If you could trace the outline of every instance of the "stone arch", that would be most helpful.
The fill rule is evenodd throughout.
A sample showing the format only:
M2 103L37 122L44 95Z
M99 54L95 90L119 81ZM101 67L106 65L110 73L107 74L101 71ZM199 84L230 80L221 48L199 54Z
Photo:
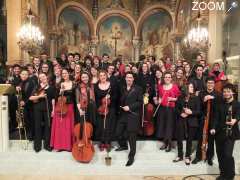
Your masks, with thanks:
M142 12L137 22L137 28L136 28L137 30L136 35L139 37L141 37L141 33L143 24L146 19L150 16L156 13L158 9L159 10L164 10L168 13L171 18L172 22L173 32L175 29L175 19L174 15L171 11L171 9L167 6L159 4L155 4L157 5L154 5L148 8Z
M112 10L108 11L100 15L97 19L95 25L96 25L94 31L94 35L97 36L101 25L104 21L110 17L116 16L121 17L126 20L129 24L131 28L133 37L136 35L137 29L136 23L134 19L128 12L121 10Z
M81 4L77 2L72 1L68 1L70 2L67 2L63 4L57 9L56 16L56 24L58 24L59 20L59 18L61 14L65 8L73 8L81 12L82 14L86 19L87 23L88 23L90 32L89 32L92 37L94 34L94 19L92 15L86 7Z

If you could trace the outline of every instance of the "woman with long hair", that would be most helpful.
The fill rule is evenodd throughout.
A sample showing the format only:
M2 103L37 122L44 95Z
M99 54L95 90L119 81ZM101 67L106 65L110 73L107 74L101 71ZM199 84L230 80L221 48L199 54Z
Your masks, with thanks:
M70 80L70 76L68 71L64 68L62 71L62 77L63 81L60 86L60 90L58 94L58 100L55 106L54 114L53 115L51 137L51 147L56 150L59 151L63 150L67 151L71 151L73 143L73 139L74 117L74 85L73 81ZM64 100L66 104L61 105ZM67 107L66 111L64 109Z
M99 81L95 86L94 91L95 89L95 97L97 110L96 131L96 139L101 141L99 147L101 151L103 151L105 147L106 149L111 148L111 141L113 137L114 133L115 123L115 112L116 106L115 108L116 100L116 94L115 90L109 80L108 80L106 71L102 70L99 73Z
M187 87L186 92L180 96L176 104L177 119L176 122L176 135L177 139L178 155L176 159L172 161L174 162L178 162L183 160L183 141L186 137L186 144L185 163L186 165L190 165L191 161L191 157L192 143L193 140L196 135L198 124L198 116L200 113L200 102L199 98L195 95L195 92L194 85L191 83L187 85Z

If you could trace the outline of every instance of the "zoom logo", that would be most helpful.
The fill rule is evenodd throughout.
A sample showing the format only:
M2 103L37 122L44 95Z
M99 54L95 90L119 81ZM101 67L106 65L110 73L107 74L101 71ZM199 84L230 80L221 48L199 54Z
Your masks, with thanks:
M212 11L214 10L221 11L225 11L225 4L224 2L216 1L205 2L201 2L193 1L192 3L193 5L192 10L194 11L198 11L203 10L201 11L208 10Z

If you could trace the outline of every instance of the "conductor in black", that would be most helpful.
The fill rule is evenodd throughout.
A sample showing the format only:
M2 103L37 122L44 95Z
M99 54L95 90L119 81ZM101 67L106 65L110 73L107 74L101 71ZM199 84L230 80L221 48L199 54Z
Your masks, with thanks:
M128 157L128 161L126 165L126 166L130 166L133 164L136 151L136 147L137 133L139 132L140 122L140 116L141 106L143 102L143 98L142 89L133 83L134 81L134 77L132 73L128 72L125 78L126 82L126 86L123 87L121 91L121 100L120 98L121 106L120 118L118 121L116 133L117 139L118 137L119 148L116 149L116 151L121 151L126 150L128 149L127 140L128 140L130 148L130 152Z
M238 123L240 119L240 103L235 100L234 97L234 87L232 84L228 84L224 86L223 91L223 99L222 101L217 107L218 110L215 113L213 125L212 129L210 131L211 134L215 134L216 140L216 150L218 159L220 174L221 175L217 177L217 180L233 180L235 175L235 164L233 155L234 145L236 140L240 139L240 133L238 125Z

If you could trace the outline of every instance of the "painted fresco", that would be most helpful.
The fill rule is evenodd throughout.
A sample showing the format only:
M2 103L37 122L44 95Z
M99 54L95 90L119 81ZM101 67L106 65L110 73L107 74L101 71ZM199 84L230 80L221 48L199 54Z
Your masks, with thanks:
M186 33L189 28L190 23L191 19L191 10L192 2L188 0L182 0L179 7L177 19L177 29L179 33Z
M107 18L101 25L99 29L99 35L98 33L100 43L99 45L99 49L98 49L100 56L104 53L108 53L110 56L114 57L115 55L115 49L116 51L116 55L122 54L124 58L130 59L128 58L132 57L133 50L132 43L132 32L131 27L127 20L126 20L121 17L116 16L112 16L112 17Z
M159 11L151 15L147 18L143 24L142 29L142 38L143 42L142 49L142 54L150 55L154 55L157 58L165 58L163 57L168 56L172 57L172 53L171 40L170 36L172 28L172 21L170 16L166 11L162 10Z
M76 9L71 8L68 8L64 9L59 18L59 27L61 34L61 35L58 42L58 51L63 52L79 52L83 54L88 52L88 46L90 37L90 33L89 28L87 21L83 15L82 16L81 12Z

